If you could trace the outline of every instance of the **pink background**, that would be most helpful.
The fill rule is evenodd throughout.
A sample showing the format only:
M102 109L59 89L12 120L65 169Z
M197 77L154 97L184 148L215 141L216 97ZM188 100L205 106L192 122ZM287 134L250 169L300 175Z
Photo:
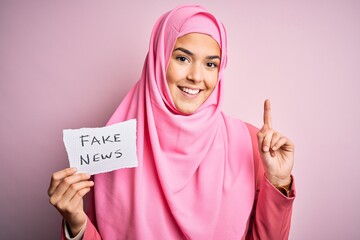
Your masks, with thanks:
M48 203L47 188L52 173L69 165L62 139L62 129L101 126L105 123L130 88L139 78L153 25L160 14L182 3L189 3L194 1L129 1L98 1L90 0L68 1L0 1L0 104L1 110L0 143L0 185L1 189L0 206L0 239L57 239L59 235L61 218L55 209ZM272 100L274 127L294 140L296 144L296 161L294 171L298 192L293 215L293 221L290 239L360 239L360 214L358 185L360 118L360 2L347 0L307 1L235 1L196 1L206 7L222 20L227 27L229 38L229 63L226 75L226 97L223 109L228 113L260 127L262 120L262 102L266 97Z

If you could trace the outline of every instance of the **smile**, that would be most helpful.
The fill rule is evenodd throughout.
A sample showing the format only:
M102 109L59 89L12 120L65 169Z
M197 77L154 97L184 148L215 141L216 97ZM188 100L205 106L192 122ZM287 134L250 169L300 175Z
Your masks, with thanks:
M184 87L179 87L181 91L182 91L186 93L191 95L195 95L199 93L200 91L200 89L192 89Z

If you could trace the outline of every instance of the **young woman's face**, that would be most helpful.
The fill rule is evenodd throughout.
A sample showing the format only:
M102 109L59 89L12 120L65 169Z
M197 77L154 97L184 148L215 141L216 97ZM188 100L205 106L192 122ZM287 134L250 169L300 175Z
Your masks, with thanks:
M220 63L220 48L216 41L211 37L209 35L197 33L190 33L178 38L176 42L171 56L169 60L168 68L166 74L167 83L174 103L177 109L184 114L189 114L193 113L203 104L213 91L218 81L218 74Z

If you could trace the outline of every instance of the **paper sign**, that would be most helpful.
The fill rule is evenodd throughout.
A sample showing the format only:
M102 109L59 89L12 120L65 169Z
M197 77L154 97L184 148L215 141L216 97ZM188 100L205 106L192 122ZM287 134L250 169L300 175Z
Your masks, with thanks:
M70 166L77 168L77 172L95 174L107 172L122 168L138 167L138 162L136 152L136 119L126 121L100 128L84 128L72 130L72 129L63 130L63 139L68 155Z

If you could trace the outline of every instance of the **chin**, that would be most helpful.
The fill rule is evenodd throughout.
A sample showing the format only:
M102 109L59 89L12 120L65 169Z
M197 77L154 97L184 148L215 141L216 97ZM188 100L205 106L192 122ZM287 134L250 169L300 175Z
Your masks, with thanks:
M186 115L189 115L195 113L198 108L188 108L176 107L178 111Z

